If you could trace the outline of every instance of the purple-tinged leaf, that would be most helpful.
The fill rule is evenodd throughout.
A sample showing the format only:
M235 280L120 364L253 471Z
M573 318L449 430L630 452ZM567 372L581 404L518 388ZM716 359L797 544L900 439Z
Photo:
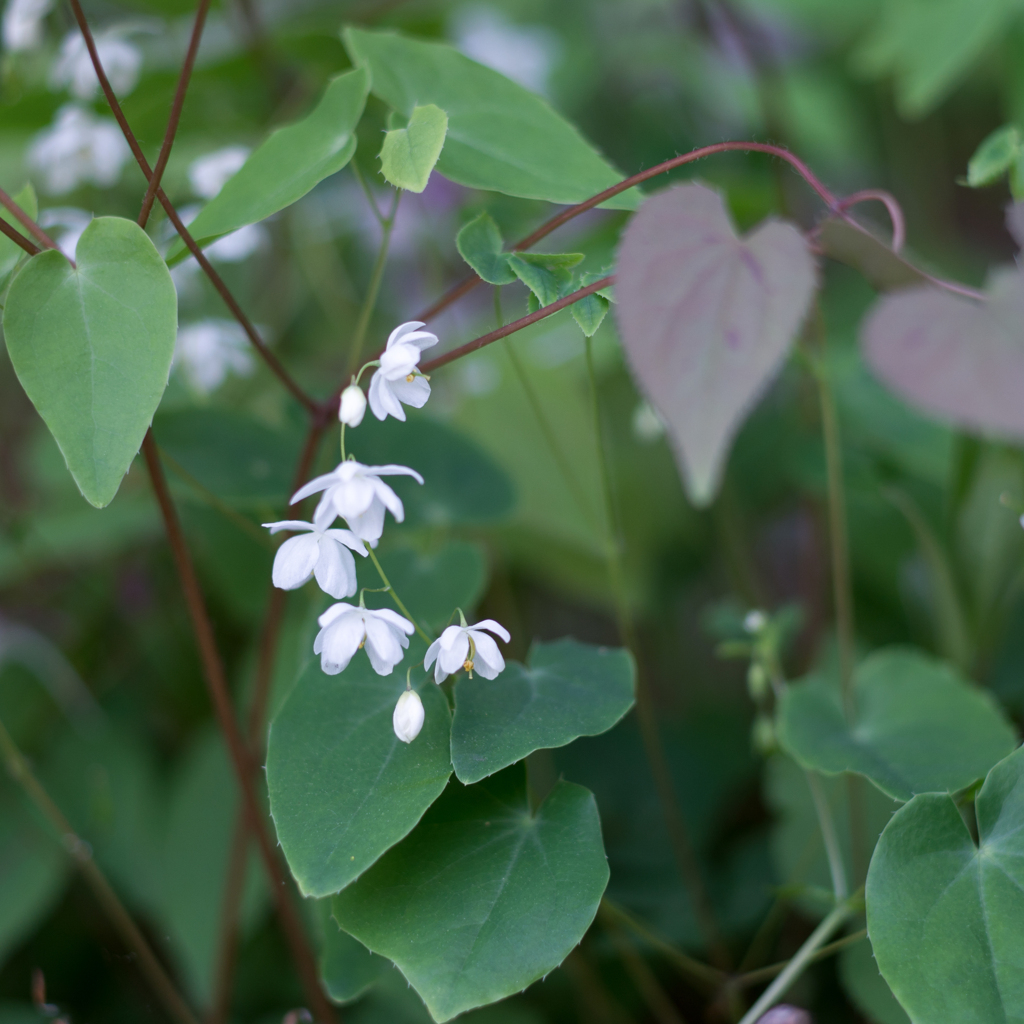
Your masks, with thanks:
M666 420L689 495L696 504L708 504L715 495L733 437L749 411L776 374L803 319L815 287L815 263L805 239L794 226L770 218L745 238L739 239L719 194L702 185L675 186L647 200L627 227L620 247L616 279L617 315L628 362L643 391Z

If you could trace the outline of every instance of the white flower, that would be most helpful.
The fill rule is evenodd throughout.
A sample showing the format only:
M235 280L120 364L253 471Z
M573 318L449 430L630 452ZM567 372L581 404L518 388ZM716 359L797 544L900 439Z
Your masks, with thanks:
M364 392L357 384L351 384L342 393L339 405L339 420L350 427L357 427L361 422L365 413L367 402Z
M50 73L50 87L57 90L67 87L76 98L89 101L98 93L100 84L82 34L76 29L66 36ZM128 29L116 28L95 35L95 43L100 61L114 92L121 98L131 92L138 82L142 64L141 51L123 38Z
M341 529L319 530L312 524L300 520L261 524L273 534L282 530L305 531L302 535L289 538L278 549L273 563L272 578L274 586L284 590L293 590L303 586L314 574L321 590L338 600L355 594L357 589L356 567L350 549L366 557L367 552L362 542L349 531Z
M191 385L202 394L209 394L221 385L230 372L246 377L253 371L254 362L246 334L236 322L222 319L207 319L182 327L178 332L174 358L175 364L180 365Z
M399 739L408 744L417 737L421 730L424 722L425 714L422 702L417 692L407 688L399 698L393 713L393 726L395 734Z
M382 422L389 414L402 421L406 419L402 403L420 409L430 396L430 387L426 377L415 372L423 349L438 344L438 339L433 333L417 330L423 326L422 322L413 321L402 324L392 332L380 360L380 367L374 374L369 387L369 404L375 416Z
M43 174L45 190L53 194L67 193L83 182L90 182L100 187L109 187L118 181L123 165L130 158L130 150L115 122L111 120L97 117L89 111L74 105L65 105L57 113L54 123L36 136L28 151L28 165Z
M398 523L404 520L404 508L402 502L392 489L379 478L385 475L402 475L414 477L421 485L424 479L412 469L398 465L366 466L353 460L341 463L333 472L318 477L307 483L292 496L290 505L319 491L324 493L314 513L313 521L318 530L326 530L337 516L344 518L355 536L375 546L383 531L385 507Z
M8 0L3 13L2 30L3 47L10 52L29 50L39 46L43 39L43 20L53 6L53 0Z
M93 218L92 213L82 209L71 207L53 207L41 212L38 222L42 228L60 227L64 230L54 235L58 248L70 260L74 260L78 241L82 234Z
M332 604L319 618L320 630L314 642L314 654L321 654L321 666L325 674L333 675L342 672L360 647L364 645L373 669L380 675L389 675L396 664L402 660L404 650L410 644L407 637L415 631L413 624L390 609L374 610L343 603Z
M197 195L208 200L213 199L221 190L224 185L244 164L250 153L250 148L243 146L228 146L205 155L193 161L188 170L188 176L193 192Z
M229 233L204 247L205 254L212 262L241 262L265 245L268 237L265 228L259 224L250 224Z
M756 634L761 632L767 624L768 620L766 614L760 610L756 609L748 612L744 618L743 625L745 631L750 634Z
M436 658L435 682L439 684L462 667L469 672L477 671L483 678L493 679L504 669L505 663L494 639L481 630L489 630L507 643L511 635L495 620L487 619L470 626L463 621L462 625L452 625L445 629L440 638L432 643L426 653L424 668L428 670Z

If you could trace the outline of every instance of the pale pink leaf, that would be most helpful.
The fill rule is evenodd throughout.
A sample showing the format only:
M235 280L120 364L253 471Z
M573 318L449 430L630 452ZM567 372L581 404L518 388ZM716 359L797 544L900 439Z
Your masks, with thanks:
M750 410L779 370L807 310L816 282L814 258L796 227L770 218L743 239L738 237L719 194L705 186L690 184L675 187L649 198L627 226L620 246L616 276L617 317L627 358L639 386L665 419L689 495L696 504L708 504L716 493L733 438Z

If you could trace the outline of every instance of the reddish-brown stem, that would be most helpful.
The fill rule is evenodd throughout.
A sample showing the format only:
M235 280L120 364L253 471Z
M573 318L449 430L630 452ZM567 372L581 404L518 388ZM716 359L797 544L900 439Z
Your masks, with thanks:
M39 253L41 249L24 236L5 220L0 217L0 231L21 248L30 255L35 255Z
M871 201L881 202L886 208L890 219L892 230L891 248L893 252L899 253L905 241L905 224L902 210L897 200L889 192L882 190L867 189L856 192L845 197L838 202L837 211L843 213L862 202Z
M199 0L194 26L179 78L160 152L146 191L138 220L139 226L145 228L151 212L156 193L161 183L174 141L209 7L210 0Z
M312 416L320 412L319 404L303 391L264 342L248 317L188 231L162 188L157 186L156 195L183 242L202 268L213 285L269 368ZM153 177L153 172L126 118L102 66L92 34L78 0L69 0L76 20L82 33L104 95L140 168L149 183Z
M0 202L39 243L44 248L58 249L57 245L43 230L13 199L7 192L0 188Z
M249 831L254 835L269 879L279 918L313 1011L321 1021L330 1024L334 1019L333 1011L319 984L316 964L299 918L285 887L285 880L276 856L254 788L254 764L234 714L223 666L217 649L212 626L188 549L167 484L153 435L149 430L143 442L142 449L165 527L199 649L205 680L241 791L243 805Z
M236 815L224 891L222 895L220 927L212 1004L206 1024L222 1024L228 1019L239 940L239 927L238 918L244 890L246 861L249 848L249 832L244 812Z

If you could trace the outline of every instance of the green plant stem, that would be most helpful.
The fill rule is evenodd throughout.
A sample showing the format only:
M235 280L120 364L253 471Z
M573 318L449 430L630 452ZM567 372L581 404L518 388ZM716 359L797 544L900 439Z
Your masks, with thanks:
M840 847L832 813L819 779L812 771L805 771L805 775L812 797L829 864L835 898L838 904L846 900L849 891Z
M371 191L358 165L357 161L353 159L350 164L353 173L367 201L370 208L379 224L383 227L385 225L386 219L381 212Z
M651 1015L658 1024L685 1024L684 1020L667 995L654 973L617 926L612 925L607 927L607 933L635 987L644 1001Z
M735 978L732 983L735 987L740 989L756 985L778 976L792 962L787 960L745 973ZM807 960L808 964L820 961L839 952L843 949L864 940L867 936L867 929L862 929L856 932L821 947Z
M367 545L369 555L386 589L401 612L415 627L416 631L425 642L430 643L430 638L417 623L389 581L373 549Z
M128 948L138 959L140 967L171 1017L182 1024L198 1024L197 1020L167 974L143 935L93 859L90 846L80 838L34 774L4 724L0 720L0 749L8 771L59 835L67 852L71 855L106 914Z

